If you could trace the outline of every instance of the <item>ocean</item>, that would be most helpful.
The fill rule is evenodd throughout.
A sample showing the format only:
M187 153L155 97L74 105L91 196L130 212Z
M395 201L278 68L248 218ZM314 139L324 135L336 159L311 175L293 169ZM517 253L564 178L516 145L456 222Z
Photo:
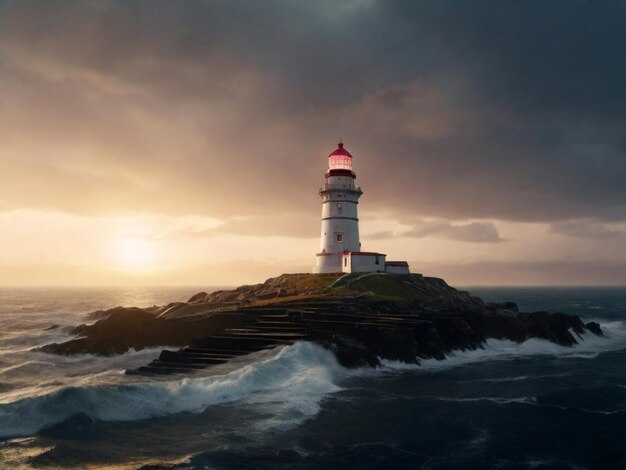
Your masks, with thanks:
M258 354L184 378L150 379L122 374L125 368L143 365L159 354L160 347L109 358L86 356L62 357L30 350L37 346L69 339L68 328L89 321L87 312L119 305L146 306L184 300L203 288L0 288L0 468L213 469L315 468L536 469L626 469L626 288L468 288L471 293L490 301L516 301L522 310L572 313L601 324L607 337L590 337L572 349L535 339L518 345L507 341L489 341L483 350L453 353L444 361L428 360L417 366L386 361L380 368L351 370L339 366L330 352L308 342Z

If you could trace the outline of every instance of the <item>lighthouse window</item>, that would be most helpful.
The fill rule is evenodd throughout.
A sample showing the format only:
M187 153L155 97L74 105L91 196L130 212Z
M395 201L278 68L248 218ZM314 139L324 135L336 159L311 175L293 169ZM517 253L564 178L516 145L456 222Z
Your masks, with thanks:
M336 233L336 241L340 243L343 242L343 233Z
M338 213L342 213L343 210L342 205L341 203L337 203L337 207Z

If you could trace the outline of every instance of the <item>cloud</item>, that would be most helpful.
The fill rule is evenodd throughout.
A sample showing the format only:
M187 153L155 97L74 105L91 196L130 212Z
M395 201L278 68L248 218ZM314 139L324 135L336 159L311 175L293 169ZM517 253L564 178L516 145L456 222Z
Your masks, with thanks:
M156 212L230 218L318 212L316 189L321 183L326 157L340 136L352 152L367 207L392 217L416 217L547 222L592 218L602 223L626 220L625 95L621 91L626 80L624 2L608 1L592 7L584 1L570 1L566 8L551 2L399 2L346 0L341 2L208 2L192 0L184 2L62 1L53 4L5 1L0 7L0 211L28 207L91 215ZM498 238L488 226L439 229L469 239Z
M252 217L229 219L215 226L190 226L176 229L163 235L156 235L163 238L172 237L214 237L224 235L235 235L253 237L262 237L315 238L319 237L319 219L314 217L296 214L286 214L279 216Z
M495 224L491 222L475 222L454 224L448 221L438 220L436 221L423 221L416 223L412 229L402 233L402 236L416 238L431 237L448 239L458 241L482 243L496 243L505 241L499 234Z
M551 223L550 230L554 233L576 238L598 240L620 237L626 236L626 228L622 225L608 224L602 223L592 220L572 220Z
M383 230L371 233L365 233L363 238L371 241L380 240L388 240L401 237L410 238L438 238L458 241L478 243L497 243L507 241L501 237L495 224L491 221L485 222L455 222L447 220L438 219L430 220L408 221L404 220L395 223L395 230ZM407 225L412 227L406 230ZM392 220L387 223L393 224Z
M365 234L364 238L368 240L386 240L398 237L399 233L393 231L387 230L383 231L374 232L370 234Z

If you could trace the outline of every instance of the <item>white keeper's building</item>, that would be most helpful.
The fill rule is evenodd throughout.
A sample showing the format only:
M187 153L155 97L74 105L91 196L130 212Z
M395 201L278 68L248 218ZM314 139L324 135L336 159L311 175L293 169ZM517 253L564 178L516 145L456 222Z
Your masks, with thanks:
M352 170L352 156L340 141L337 149L330 154L328 158L329 164L325 179L324 187L319 190L322 201L322 216L320 252L316 254L317 260L316 266L312 269L314 273L355 272L386 272L400 274L409 274L409 267L407 261L386 261L386 255L381 253L361 251L358 222L357 207L359 199L363 193L360 187L355 185L356 175Z

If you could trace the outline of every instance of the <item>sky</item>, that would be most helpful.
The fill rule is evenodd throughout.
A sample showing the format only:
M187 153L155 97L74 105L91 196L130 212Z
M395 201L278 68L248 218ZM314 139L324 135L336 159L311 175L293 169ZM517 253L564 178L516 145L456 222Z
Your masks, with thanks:
M359 206L362 249L387 253L388 259L409 260L412 271L444 278L453 285L625 285L626 273L626 1L489 0L467 1L430 0L204 1L8 1L0 0L0 285L230 285L259 282L284 272L310 272L319 246L321 204L318 194L329 155L341 138L354 157L354 168L364 193Z

